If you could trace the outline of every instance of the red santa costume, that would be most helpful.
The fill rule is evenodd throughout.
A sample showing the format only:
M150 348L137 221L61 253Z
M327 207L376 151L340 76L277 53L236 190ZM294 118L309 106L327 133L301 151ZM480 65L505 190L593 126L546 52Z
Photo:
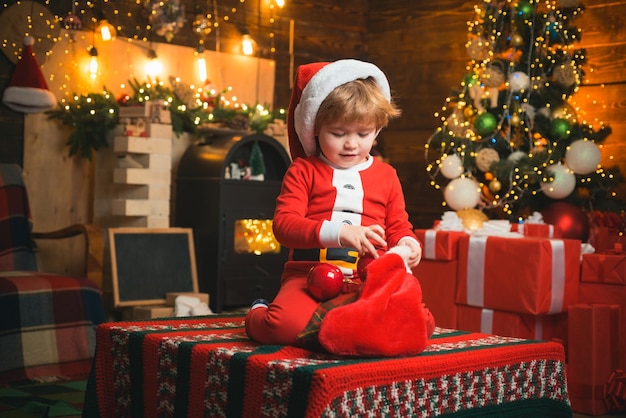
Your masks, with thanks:
M394 168L376 158L371 157L359 165L345 169L332 166L323 156L316 154L316 144L313 129L317 112L321 103L333 89L354 79L374 77L390 101L389 85L382 71L372 64L354 60L342 60L331 63L316 63L299 67L289 110L288 128L291 154L294 160L284 176L281 193L277 200L273 224L274 233L279 243L291 249L281 280L281 288L269 307L253 308L246 317L246 331L249 337L264 344L298 344L297 337L305 328L320 304L307 290L307 272L317 263L326 262L340 266L346 278L356 278L356 265L359 256L355 249L343 247L339 241L339 231L344 223L367 226L377 224L385 228L385 239L390 247L396 246L403 238L417 241L407 215L401 184Z

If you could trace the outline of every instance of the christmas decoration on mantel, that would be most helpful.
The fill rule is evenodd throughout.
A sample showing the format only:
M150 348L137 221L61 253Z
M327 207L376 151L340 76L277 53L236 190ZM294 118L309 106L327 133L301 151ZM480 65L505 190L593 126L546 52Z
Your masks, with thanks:
M246 131L261 133L265 132L273 121L284 121L286 117L284 109L272 110L263 105L250 106L226 99L227 88L219 91L208 84L202 91L193 90L187 85L175 79L170 80L170 86L159 80L153 83L134 80L129 80L128 85L133 92L116 98L106 88L101 92L94 92L81 95L75 94L72 100L59 102L57 108L46 112L48 119L57 120L73 130L67 141L70 156L75 155L89 159L94 151L108 146L108 134L119 123L119 110L121 106L142 105L149 100L161 100L166 104L171 116L172 129L178 136L186 132L200 135L211 129Z
M450 96L437 116L443 122L426 144L427 171L433 187L443 190L445 205L456 211L476 207L496 217L507 217L518 223L537 211L544 211L556 202L565 203L588 213L595 211L622 211L625 204L616 197L615 189L625 182L617 167L604 167L600 164L602 143L611 133L611 128L599 122L595 127L583 119L581 109L574 104L573 96L579 91L584 75L585 52L572 46L581 38L581 31L572 24L584 9L577 1L537 1L533 0L499 1L486 0L475 7L476 17L469 24L467 51L469 57L468 72L461 83L459 91Z

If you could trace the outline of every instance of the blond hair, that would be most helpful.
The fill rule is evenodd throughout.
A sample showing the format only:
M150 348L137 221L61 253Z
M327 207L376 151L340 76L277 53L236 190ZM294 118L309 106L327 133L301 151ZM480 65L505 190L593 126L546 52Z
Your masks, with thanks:
M316 135L321 125L336 122L353 122L374 123L377 129L387 126L389 120L400 116L401 110L388 100L382 90L373 77L369 77L365 79L357 79L336 87L322 102L317 113L314 128Z

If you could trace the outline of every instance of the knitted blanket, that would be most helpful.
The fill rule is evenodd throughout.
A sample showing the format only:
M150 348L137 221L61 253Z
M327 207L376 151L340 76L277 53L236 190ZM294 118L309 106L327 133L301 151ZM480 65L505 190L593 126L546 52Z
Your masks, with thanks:
M343 358L289 346L261 346L248 339L244 330L244 315L220 315L216 316L109 323L98 326L95 361L86 394L84 416L95 417L350 417L396 416L401 417L452 416L533 416L572 417L567 388L563 347L557 343L527 340L438 328L426 350L418 356L399 358Z

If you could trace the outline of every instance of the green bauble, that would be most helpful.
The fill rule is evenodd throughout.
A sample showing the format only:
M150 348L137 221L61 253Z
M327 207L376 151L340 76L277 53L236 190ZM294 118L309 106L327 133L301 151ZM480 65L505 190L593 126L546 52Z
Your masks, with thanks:
M488 112L483 112L485 113L480 114L475 118L474 123L474 127L477 133L481 136L486 136L494 132L496 128L497 124L497 119L492 113Z
M525 19L527 19L531 18L534 14L534 8L530 3L529 1L525 0L521 0L517 3L516 7L516 11L519 16Z
M464 85L468 87L473 85L477 83L478 81L478 77L476 74L472 73L468 73L464 76L463 81Z
M550 134L554 139L559 140L565 139L569 137L571 133L571 126L568 120L560 118L554 118L551 123L550 130Z

